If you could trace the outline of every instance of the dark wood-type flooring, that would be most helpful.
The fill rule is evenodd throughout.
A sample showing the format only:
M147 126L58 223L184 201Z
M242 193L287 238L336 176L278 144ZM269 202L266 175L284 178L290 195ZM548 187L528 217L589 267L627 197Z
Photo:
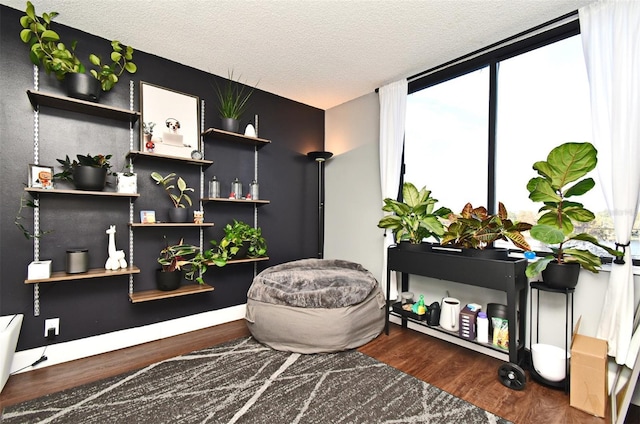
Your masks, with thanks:
M594 417L569 406L569 398L563 391L546 388L528 379L524 391L515 391L502 385L497 376L498 368L505 362L414 331L391 324L390 335L382 335L357 350L362 352L515 423L584 423L604 424L607 420ZM234 339L249 335L244 320L229 323L95 356L18 374L11 376L0 396L0 408L51 393L144 367L152 363ZM633 408L627 418L626 423L639 423L637 409Z

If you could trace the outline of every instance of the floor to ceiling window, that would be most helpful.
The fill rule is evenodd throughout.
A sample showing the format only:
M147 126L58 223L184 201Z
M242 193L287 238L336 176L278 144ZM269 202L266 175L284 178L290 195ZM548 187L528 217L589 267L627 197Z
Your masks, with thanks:
M410 86L408 99L404 162L405 166L404 180L414 183L419 188L425 185L439 201L439 206L446 206L458 213L468 201L475 206L487 206L490 211L496 211L498 201L503 202L509 211L512 219L535 223L540 205L529 200L526 182L537 174L532 168L534 161L543 160L552 148L565 142L583 142L592 140L589 99L589 88L577 23L573 23L574 29L559 37L558 31L550 32L548 41L541 33L533 41L517 43L470 60L465 72L463 62L437 72ZM600 186L596 169L590 176L596 180L596 187L579 200L596 215L596 220L578 229L594 235L608 244L614 245L613 227ZM635 259L640 258L640 219L636 219L631 249ZM539 250L543 248L530 239L533 248Z

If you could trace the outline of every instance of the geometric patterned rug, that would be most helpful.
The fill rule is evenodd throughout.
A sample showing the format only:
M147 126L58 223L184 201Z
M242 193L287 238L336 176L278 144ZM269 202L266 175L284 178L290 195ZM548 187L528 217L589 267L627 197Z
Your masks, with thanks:
M231 423L306 424L353 423L505 423L509 422L467 402L354 350L339 353L306 355L272 350L247 337L154 364L143 369L56 393L8 407L2 413L1 424L26 423Z

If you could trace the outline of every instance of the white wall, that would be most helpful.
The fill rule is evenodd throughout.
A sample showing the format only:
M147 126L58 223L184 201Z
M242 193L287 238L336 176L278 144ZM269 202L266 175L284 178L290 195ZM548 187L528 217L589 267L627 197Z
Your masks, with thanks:
M379 138L379 111L378 94L372 93L325 111L325 148L336 155L326 164L325 257L349 260L360 263L372 272L380 282L383 271L381 261L382 231L375 226L382 215L381 209L378 142ZM595 336L602 309L609 273L605 271L595 274L582 271L574 297L574 310L575 320L582 315L580 334ZM506 297L504 293L419 277L411 277L411 289L416 295L423 294L428 302L439 301L448 290L452 296L457 297L464 303L475 302L483 304L490 302L506 303ZM540 342L563 346L564 296L541 292L540 305ZM636 275L635 282L636 305L640 296L640 276ZM529 337L528 323L526 341Z

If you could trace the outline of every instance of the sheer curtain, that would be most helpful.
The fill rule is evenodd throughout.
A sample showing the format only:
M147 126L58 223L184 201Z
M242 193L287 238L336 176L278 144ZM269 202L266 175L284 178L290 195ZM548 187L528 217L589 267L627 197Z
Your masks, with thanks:
M386 198L397 198L400 179L401 165L405 125L408 85L407 80L403 79L389 84L379 89L380 115L380 171L382 200ZM382 253L383 261L382 286L386 288L387 249L393 242L393 233L389 230L385 230L384 244ZM392 276L390 298L393 299L397 298L397 285L394 272Z
M638 210L638 200L640 188L640 1L610 0L591 4L579 10L581 33L590 86L594 144L598 150L598 170L609 211L614 220L616 242L623 246L628 245L634 220ZM633 329L634 299L634 289L631 254L627 246L623 264L613 264L607 289L597 337L608 340L609 355L614 356L618 364L623 364L627 358Z

